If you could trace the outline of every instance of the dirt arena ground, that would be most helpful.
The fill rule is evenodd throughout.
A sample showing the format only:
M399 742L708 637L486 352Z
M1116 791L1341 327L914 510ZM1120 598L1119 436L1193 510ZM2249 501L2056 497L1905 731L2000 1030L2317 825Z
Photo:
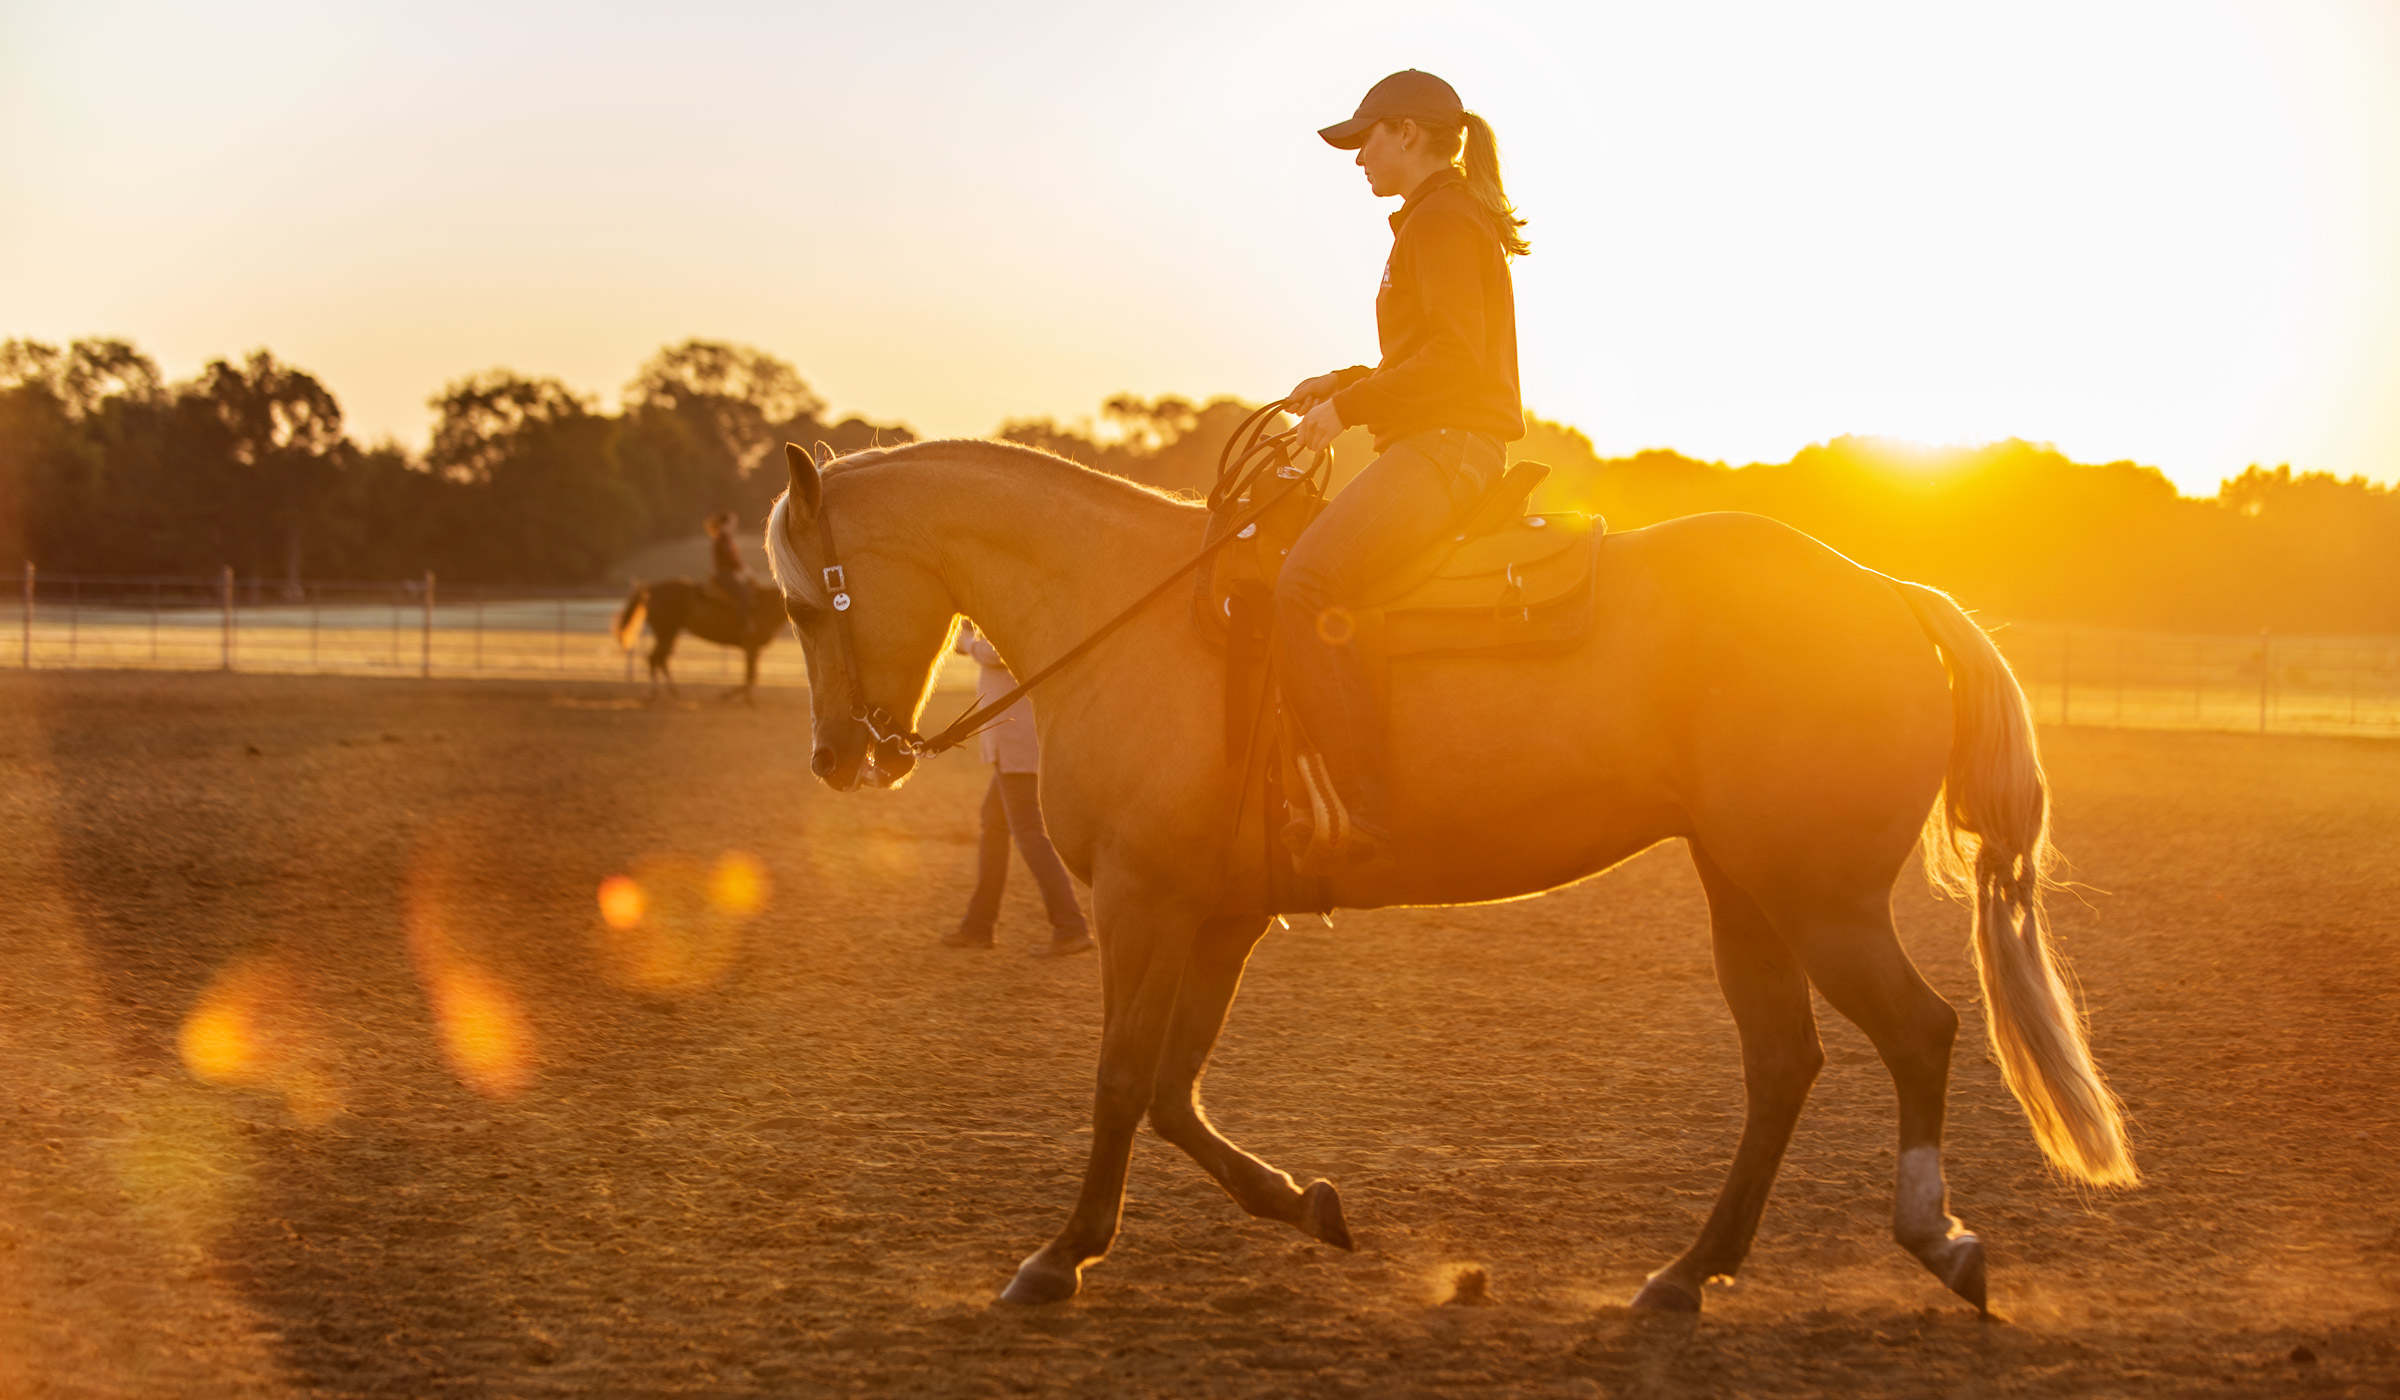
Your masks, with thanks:
M990 1305L1016 1261L1059 1225L1079 1175L1097 1030L1097 966L934 947L966 897L980 769L953 756L898 793L838 797L807 781L801 698L769 695L758 709L633 707L602 689L186 675L0 674L0 1394L42 1396L825 1395L1331 1396L2400 1394L2400 839L2400 744L2070 730L2048 734L2063 841L2088 889L2057 914L2092 1005L2098 1053L2134 1111L2146 1185L2099 1198L2047 1175L1980 1044L1961 909L1934 901L1912 870L1896 901L1911 953L1966 1016L1949 1139L1955 1206L1991 1245L1996 1322L1979 1322L1888 1241L1892 1090L1860 1034L1822 1008L1829 1059L1746 1272L1696 1319L1634 1317L1621 1305L1695 1230L1731 1153L1740 1107L1735 1036L1711 981L1701 893L1679 846L1538 902L1349 916L1272 935L1257 958L1207 1087L1228 1134L1291 1172L1339 1181L1361 1249L1344 1255L1240 1215L1196 1168L1155 1138L1138 1146L1123 1238L1074 1304L1029 1312ZM1002 934L1014 946L1042 933L1020 870ZM1463 1266L1489 1272L1489 1306L1444 1304Z

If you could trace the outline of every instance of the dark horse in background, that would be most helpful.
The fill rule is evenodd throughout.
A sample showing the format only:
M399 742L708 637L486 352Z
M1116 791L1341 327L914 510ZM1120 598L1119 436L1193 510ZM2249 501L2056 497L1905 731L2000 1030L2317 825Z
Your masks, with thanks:
M750 609L746 635L740 627L736 602L716 587L680 578L649 585L635 584L612 624L612 634L622 649L632 650L646 616L653 640L646 662L654 694L662 679L670 696L676 692L669 664L678 635L686 630L709 642L741 649L745 658L743 684L725 692L721 698L753 703L760 652L773 641L786 624L777 600L763 590Z

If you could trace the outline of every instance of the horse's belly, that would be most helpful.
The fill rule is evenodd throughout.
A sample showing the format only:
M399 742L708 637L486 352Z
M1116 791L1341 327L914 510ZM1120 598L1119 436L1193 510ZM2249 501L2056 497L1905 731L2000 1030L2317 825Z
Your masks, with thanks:
M1655 764L1660 746L1645 739L1652 726L1622 668L1601 664L1609 641L1604 627L1581 648L1548 657L1433 659L1401 663L1394 670L1387 739L1394 848L1391 870L1367 880L1336 881L1337 902L1351 906L1489 901L1533 894L1593 875L1685 830L1683 815Z

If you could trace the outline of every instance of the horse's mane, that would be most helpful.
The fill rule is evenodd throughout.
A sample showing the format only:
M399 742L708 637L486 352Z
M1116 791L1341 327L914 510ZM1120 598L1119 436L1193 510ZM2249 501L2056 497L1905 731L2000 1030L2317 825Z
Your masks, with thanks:
M1078 463L1056 453L1016 443L983 439L940 439L858 450L835 459L820 469L828 483L872 471L896 470L934 460L969 463L1010 472L1035 473L1065 489L1134 507L1164 505L1187 511L1196 507L1188 498ZM765 548L773 577L788 597L821 608L828 604L817 576L803 565L788 542L787 492L777 497L767 518Z

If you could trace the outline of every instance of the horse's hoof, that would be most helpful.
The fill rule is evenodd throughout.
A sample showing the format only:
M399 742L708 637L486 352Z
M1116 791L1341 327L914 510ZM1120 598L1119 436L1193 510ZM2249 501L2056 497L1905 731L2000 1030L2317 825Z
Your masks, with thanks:
M1042 1305L1062 1302L1073 1297L1080 1288L1080 1268L1059 1266L1051 1261L1045 1252L1037 1252L1022 1263L1015 1276L1000 1296L1000 1301L1014 1305Z
M1662 1273L1651 1276L1629 1305L1636 1311L1693 1314L1701 1312L1702 1302L1698 1292Z
M1331 1181L1318 1179L1302 1192L1300 1214L1296 1224L1303 1233L1326 1244L1348 1251L1355 1251L1356 1246L1345 1222L1337 1190Z
M1979 1238L1971 1233L1962 1232L1939 1243L1920 1256L1925 1266L1953 1292L1976 1307L1979 1313L1988 1313L1988 1290L1986 1256Z

